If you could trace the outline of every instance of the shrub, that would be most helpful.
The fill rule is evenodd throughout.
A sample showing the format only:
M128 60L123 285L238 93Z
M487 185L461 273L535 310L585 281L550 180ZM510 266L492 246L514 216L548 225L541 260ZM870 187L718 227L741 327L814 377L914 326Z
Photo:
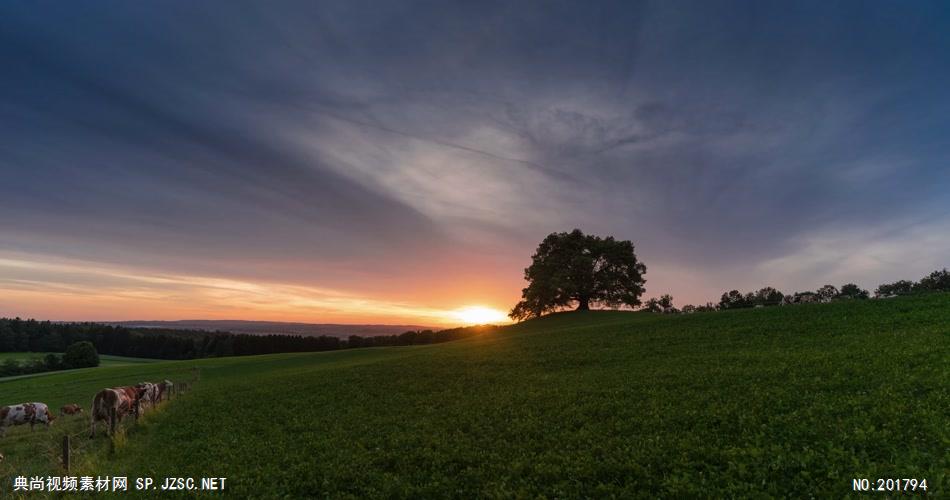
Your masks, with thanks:
M99 356L93 344L88 341L81 341L70 345L63 356L62 363L64 367L69 369L74 368L95 367L99 365Z
M913 292L915 285L913 282L906 280L901 280L893 283L880 285L875 291L875 297L886 297L898 295L905 295Z
M869 291L862 289L857 285L853 283L849 283L842 286L839 295L840 298L855 299L869 299Z

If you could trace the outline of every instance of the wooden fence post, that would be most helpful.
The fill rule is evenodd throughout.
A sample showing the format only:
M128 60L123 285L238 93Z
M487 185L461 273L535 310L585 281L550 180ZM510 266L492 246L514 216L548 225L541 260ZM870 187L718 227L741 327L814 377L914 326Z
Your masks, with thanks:
M66 472L68 473L70 469L70 440L69 435L64 435L63 439L62 448L62 452L63 464Z

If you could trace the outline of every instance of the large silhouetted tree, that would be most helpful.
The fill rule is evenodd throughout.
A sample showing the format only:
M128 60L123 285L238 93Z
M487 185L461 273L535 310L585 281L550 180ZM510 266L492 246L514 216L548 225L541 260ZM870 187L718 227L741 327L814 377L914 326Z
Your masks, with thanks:
M519 321L562 309L576 306L577 310L588 310L593 305L613 308L625 305L631 307L639 306L644 284L645 265L637 260L632 242L611 237L602 238L584 233L576 229L569 233L552 233L542 241L532 259L532 264L525 271L525 278L530 284L523 289L522 300L512 309L509 316Z

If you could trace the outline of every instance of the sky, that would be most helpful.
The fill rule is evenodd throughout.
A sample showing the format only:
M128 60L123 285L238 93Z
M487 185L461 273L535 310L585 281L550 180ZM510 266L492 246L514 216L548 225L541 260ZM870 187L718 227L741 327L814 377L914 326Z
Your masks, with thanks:
M646 269L646 297L672 293L677 304L715 302L723 291L773 286L787 293L852 282L871 289L883 282L919 277L950 264L950 9L946 2L679 2L428 2L310 1L3 2L0 13L0 315L65 320L183 319L247 319L315 322L453 324L460 308L479 306L506 311L518 300L531 254L544 235L574 229L633 241Z

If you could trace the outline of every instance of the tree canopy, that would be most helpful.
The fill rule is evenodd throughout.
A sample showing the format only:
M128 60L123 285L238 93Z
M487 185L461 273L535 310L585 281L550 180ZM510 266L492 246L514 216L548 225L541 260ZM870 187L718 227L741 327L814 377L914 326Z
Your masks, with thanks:
M916 287L917 288L924 291L950 291L950 272L945 268L939 271L935 271L920 280Z
M530 283L522 292L522 299L508 315L518 321L574 306L579 310L588 310L592 305L614 308L622 306L636 307L641 304L639 298L644 292L646 266L637 260L632 242L627 240L617 240L610 236L603 238L585 234L577 228L571 232L552 233L541 242L532 258L532 263L525 271L525 279Z
M869 291L862 289L857 285L853 283L849 283L842 286L840 292L839 297L843 298L858 299L869 299Z
M643 309L649 312L662 313L676 313L681 312L673 305L673 297L668 294L664 294L659 299L655 298L651 298L644 303Z
M731 291L723 293L720 299L719 308L724 310L729 309L737 309L751 307L755 306L755 295L751 292L745 295L737 290L731 290Z
M96 349L92 342L86 341L81 341L72 344L67 348L62 358L62 364L67 368L75 368L94 367L98 366L100 362L98 354Z
M908 280L900 280L896 282L887 284L881 284L875 291L875 297L885 297L897 295L903 295L912 293L915 287L915 283Z

